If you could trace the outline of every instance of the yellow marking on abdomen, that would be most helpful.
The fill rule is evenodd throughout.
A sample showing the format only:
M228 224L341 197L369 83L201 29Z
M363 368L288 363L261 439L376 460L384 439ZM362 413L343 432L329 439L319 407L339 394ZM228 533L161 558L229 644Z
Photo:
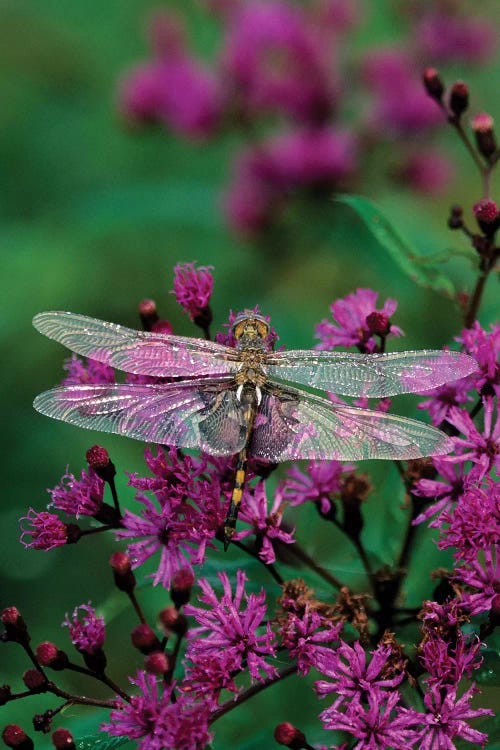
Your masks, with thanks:
M245 481L246 472L242 469L240 469L236 471L235 480L235 486L239 488L240 487L242 487Z
M233 504L237 507L240 503L242 498L243 493L243 489L240 487L234 487L231 499Z

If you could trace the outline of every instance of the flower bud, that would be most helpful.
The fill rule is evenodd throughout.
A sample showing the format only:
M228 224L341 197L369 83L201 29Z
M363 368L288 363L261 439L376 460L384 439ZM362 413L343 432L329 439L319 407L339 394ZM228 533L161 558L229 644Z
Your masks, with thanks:
M40 665L45 667L49 667L57 671L65 669L69 662L68 658L65 652L57 648L57 646L51 642L48 641L40 643L36 649L36 657Z
M27 627L19 611L15 606L11 606L4 609L1 614L0 618L5 628L5 632L3 635L2 639L6 641L14 641L20 643L28 643L30 639L28 634Z
M463 228L464 224L463 219L463 209L460 205L455 205L451 207L450 214L448 220L448 227L451 229L459 229Z
M70 731L64 728L59 728L53 732L52 737L52 742L54 746L57 750L73 750L76 746L72 735Z
M116 469L110 458L108 451L103 447L99 445L94 445L86 451L86 459L89 465L101 479L107 482L111 482L116 474Z
M10 724L5 727L2 733L2 738L7 747L14 748L17 750L32 750L34 747L34 743L26 734L22 728L14 724Z
M171 598L176 608L179 608L189 601L191 594L192 587L194 583L194 574L189 570L184 568L179 570L174 574L170 591Z
M467 84L464 82L459 80L453 84L450 93L449 106L452 113L458 119L468 107L469 101L469 90Z
M299 750L304 747L306 740L304 733L297 729L292 723L284 722L276 726L274 732L274 737L277 743L292 748L292 750Z
M151 331L153 326L159 319L155 301L150 299L143 299L138 306L138 310L142 325L145 331Z
M168 607L159 612L159 619L167 637L172 633L174 633L179 636L183 636L187 632L188 626L187 618L179 612L177 608L173 607Z
M124 552L119 551L112 554L110 560L110 564L113 571L115 584L119 590L130 593L134 590L136 583L135 575L131 569L131 562L129 556Z
M155 633L150 626L145 623L142 623L135 627L131 633L131 637L132 645L142 653L147 654L160 649L160 643Z
M174 331L170 322L166 320L159 320L154 323L151 329L152 333L170 334Z
M476 141L477 148L481 155L488 159L497 151L497 145L494 130L493 131L494 122L493 118L487 113L479 113L471 120L471 126L474 132Z
M36 732L41 732L47 734L50 730L52 721L54 716L54 712L49 709L45 713L41 714L35 714L33 718L33 726Z
M37 669L32 668L25 671L23 675L23 681L28 689L34 692L38 691L39 693L45 689L47 682L43 674Z
M445 88L442 80L440 77L438 71L434 68L430 67L425 69L423 76L423 80L424 86L429 96L441 103Z
M147 655L144 660L144 667L147 672L158 676L164 674L169 671L172 665L172 659L162 651L154 651Z
M484 199L473 205L473 211L478 224L480 228L486 236L491 237L496 232L500 225L500 215L497 204L493 201L488 199Z
M383 337L388 335L390 330L390 320L387 315L379 311L375 311L366 316L366 323L371 334L379 335Z

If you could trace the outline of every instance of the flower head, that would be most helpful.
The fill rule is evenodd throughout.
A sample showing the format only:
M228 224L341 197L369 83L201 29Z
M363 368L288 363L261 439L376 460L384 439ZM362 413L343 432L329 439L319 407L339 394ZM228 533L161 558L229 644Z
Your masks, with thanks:
M209 305L213 289L213 284L212 267L199 266L197 269L194 263L184 263L182 264L177 264L174 269L174 293L177 301L183 308L192 320L204 315Z
M450 63L455 62L478 63L485 62L492 54L497 44L497 37L493 26L486 17L477 17L473 15L463 15L447 12L446 4L442 3L435 8L429 5L429 11L422 16L415 29L416 41L421 50L423 58L436 62Z
M310 461L305 472L299 470L296 466L292 466L288 471L285 479L281 485L281 489L284 499L292 506L301 504L308 501L312 501L318 504L321 513L325 515L331 511L336 496L340 494L343 484L344 475L355 469L354 465L346 464L336 461Z
M387 336L400 336L404 334L400 328L391 324L389 320L397 308L397 302L392 299L387 299L380 311L376 309L378 293L373 290L360 288L345 297L332 303L331 310L334 323L324 319L316 328L316 333L321 342L316 348L324 350L331 349L337 346L357 346L361 352L374 352L378 344L367 320L373 312L381 313L387 317Z
M223 594L220 601L206 579L202 579L198 582L202 590L199 600L208 605L208 609L187 605L184 611L195 618L199 626L189 630L190 642L187 655L196 662L199 655L223 654L230 664L240 670L246 667L253 679L262 680L261 671L268 677L276 675L276 669L265 660L270 656L275 656L276 650L274 637L269 622L264 628L262 624L266 611L265 594L263 590L258 594L246 594L244 589L247 578L242 571L238 569L235 593L233 598L230 581L226 573L222 572L218 576L223 586ZM261 625L265 630L260 634L256 633Z
M320 652L326 656L331 652L326 648L325 644L337 641L341 630L343 626L342 622L335 624L315 611L306 606L305 610L299 615L289 610L286 614L286 618L282 625L280 632L283 644L288 650L291 657L297 660L298 671L303 675L307 675L311 667L316 665L320 659Z
M68 515L73 515L77 518L83 515L94 516L99 510L102 504L105 483L91 467L87 471L82 470L80 479L76 479L74 475L68 472L62 476L60 483L48 491L51 497L51 501L48 506L63 511Z
M84 361L75 354L72 354L71 358L67 360L64 365L64 369L68 373L62 381L62 385L69 385L82 384L86 385L97 384L109 384L115 382L115 372L112 367L96 360L89 358Z
M240 3L239 10L230 16L226 44L223 53L223 67L230 86L237 92L244 112L278 111L302 122L323 122L330 115L335 101L336 81L335 70L329 45L329 36L320 28L309 22L306 13L300 8L282 0L255 0L249 3Z
M49 550L67 544L69 539L69 530L67 525L55 514L45 511L38 513L31 507L26 516L19 520L29 522L31 528L22 528L22 533L20 539L21 543L27 548L45 550ZM25 537L31 537L31 541L25 541Z
M206 703L193 701L189 696L182 693L177 695L174 702L173 694L176 687L174 683L167 686L159 684L155 676L140 670L135 678L130 678L130 682L139 689L139 693L131 698L130 704L118 697L117 706L110 714L110 722L102 725L100 729L114 736L122 736L132 740L141 740L138 745L139 750L164 750L168 748L175 750L203 750L212 738L208 730L210 708Z
M492 710L482 708L472 709L469 704L475 693L480 691L473 685L458 699L456 688L443 689L438 684L429 687L423 700L428 711L421 716L425 727L420 733L421 741L420 747L425 750L440 747L454 750L455 746L454 740L461 739L482 746L486 744L487 735L470 727L468 720L481 716L494 714Z
M74 646L79 650L91 654L95 653L102 648L105 638L105 627L104 618L97 615L90 602L86 605L78 605L73 611L71 619L67 613L62 625L69 628L71 640Z
M292 544L294 540L292 533L282 527L282 519L284 506L282 493L277 489L270 511L268 507L268 502L266 492L265 482L259 481L252 492L246 492L240 515L240 519L249 525L249 528L238 531L233 538L239 540L255 533L259 551L259 556L267 565L275 562L276 557L273 546L273 541L278 541L284 544Z

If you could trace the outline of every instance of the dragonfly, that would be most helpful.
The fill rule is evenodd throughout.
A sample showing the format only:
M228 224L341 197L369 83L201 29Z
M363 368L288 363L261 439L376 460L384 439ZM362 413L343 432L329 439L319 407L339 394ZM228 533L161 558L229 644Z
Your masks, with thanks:
M202 451L213 456L236 456L234 482L224 529L224 545L226 550L235 532L250 457L274 463L298 459L353 461L368 459L408 459L445 454L453 450L452 442L444 432L418 420L332 401L314 390L326 391L353 397L384 398L398 394L426 391L473 373L478 368L472 357L456 351L427 350L369 354L311 350L272 350L269 344L270 324L264 316L247 310L235 316L231 330L237 346L233 347L202 339L137 330L74 313L59 311L38 313L32 321L37 330L76 353L129 373L151 377L153 382L63 385L37 395L33 407L44 415L82 427L131 437L142 441Z

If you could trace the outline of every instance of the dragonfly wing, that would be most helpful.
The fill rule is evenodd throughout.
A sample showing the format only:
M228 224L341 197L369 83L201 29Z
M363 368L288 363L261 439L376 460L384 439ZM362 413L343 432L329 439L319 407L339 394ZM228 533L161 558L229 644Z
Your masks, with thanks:
M216 375L234 372L238 366L238 356L236 350L205 340L165 334L139 331L115 324L68 312L45 312L34 316L33 323L35 328L48 337L57 341L76 353L131 373L162 377Z
M274 462L297 459L308 459L354 461L366 459L411 459L425 456L440 455L450 452L453 446L445 433L420 421L380 412L334 404L326 399L294 389L266 385L254 427L250 449L252 455Z
M183 383L147 384L72 385L53 389L37 396L33 406L43 414L85 428L124 435L144 441L180 447L200 449L212 455L233 455L244 447L246 436L246 426L240 402L236 398L232 379L208 384L202 381L187 381Z
M398 352L383 354L366 354L305 350L291 350L270 354L267 359L266 370L269 377L299 383L340 394L356 397L373 397L380 398L403 393L413 393L427 390L463 377L477 370L477 365L473 358L465 354L452 351L429 350Z

